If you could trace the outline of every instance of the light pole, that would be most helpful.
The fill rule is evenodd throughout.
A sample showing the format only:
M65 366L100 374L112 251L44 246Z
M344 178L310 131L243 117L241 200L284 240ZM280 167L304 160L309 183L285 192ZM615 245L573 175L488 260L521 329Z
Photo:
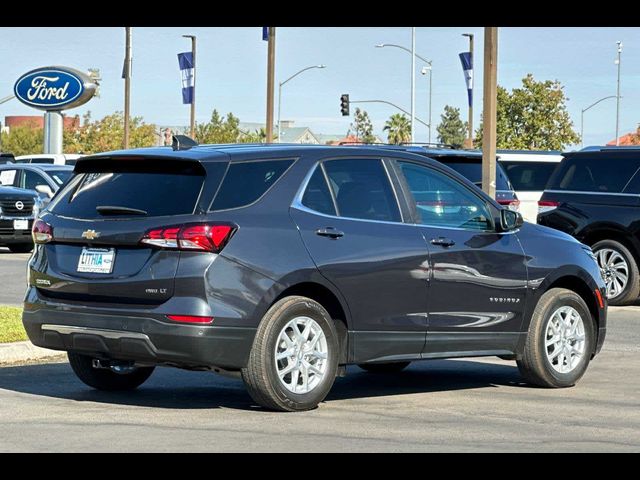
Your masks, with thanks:
M302 69L282 82L279 83L278 98L278 108L277 131L277 143L280 143L281 129L281 105L282 87L291 80L302 73L308 70L318 68L318 69L323 69L327 67L323 64L306 67Z
M472 68L471 72L471 95L469 99L468 118L468 133L467 148L473 148L473 70L474 48L474 34L470 33L465 33L461 35L469 38L469 48L471 68Z
M429 92L430 92L428 108L428 143L431 143L431 135L432 113L431 93L432 89L432 69L430 65L428 66L424 66L421 71L422 75L429 75Z
M196 94L196 36L192 35L181 35L185 38L191 38L192 52L193 76L193 91L191 100L190 123L190 137L195 139L195 116Z
M581 143L582 148L584 145L583 127L584 125L584 113L601 102L605 100L614 98L618 98L617 95L609 95L611 96L604 97L595 102L587 107L581 110L581 125L580 129Z
M131 27L125 27L125 62L123 72L123 76L125 81L124 100L124 134L123 145L124 149L129 149L130 131L130 88L132 53L132 36Z
M415 140L415 76L415 32L416 34L415 27L412 27L411 46L411 125L410 136L412 144Z
M392 47L400 49L412 54L411 50L403 46L395 44L387 44L383 43L375 45L376 48ZM430 74L432 78L432 61L428 60L414 52L415 57L425 63L429 66ZM430 77L429 89L429 111L431 111L432 99L432 83ZM430 116L428 125L429 133L429 141L431 141L431 118Z
M617 64L617 78L616 111L616 146L619 146L619 123L620 101L620 77L621 61L621 57L622 49L623 45L621 41L617 41L617 58L615 63Z

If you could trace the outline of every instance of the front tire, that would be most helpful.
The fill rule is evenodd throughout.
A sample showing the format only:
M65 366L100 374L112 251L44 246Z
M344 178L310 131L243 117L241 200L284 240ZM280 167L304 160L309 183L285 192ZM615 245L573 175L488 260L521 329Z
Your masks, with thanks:
M279 300L267 311L258 328L250 354L247 367L242 370L242 376L248 392L255 402L268 409L279 411L300 411L313 409L326 397L335 380L338 363L338 335L333 321L327 311L318 303L308 298L300 296L292 296Z
M8 245L9 250L13 253L28 253L32 251L33 249L33 244L29 243L23 243L19 244L12 244Z
M358 364L358 367L370 373L381 374L386 374L397 373L405 369L411 362L406 361L407 362L380 363Z
M110 391L120 391L133 390L145 382L154 371L154 367L138 367L129 373L116 373L111 370L102 368L94 368L92 363L93 357L72 352L68 352L68 359L73 371L82 382L89 386L99 390Z
M594 351L595 335L595 325L587 305L579 295L569 289L555 288L544 293L535 308L529 328L522 357L516 361L522 375L528 383L549 388L560 388L573 386L582 376L586 370Z
M599 266L604 276L607 289L607 295L608 303L613 306L624 305L634 302L640 294L640 273L634 257L630 251L622 244L613 240L603 240L594 244L592 248L597 260Z

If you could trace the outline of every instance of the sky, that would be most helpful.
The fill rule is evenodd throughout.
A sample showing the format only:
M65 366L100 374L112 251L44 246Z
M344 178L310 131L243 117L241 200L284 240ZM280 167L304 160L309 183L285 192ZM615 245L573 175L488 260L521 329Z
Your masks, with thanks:
M345 134L353 117L340 116L340 95L347 92L352 100L384 99L410 111L411 55L397 48L374 48L381 43L411 46L411 29L407 27L277 27L276 82L280 82L301 69L311 65L325 64L327 68L308 70L285 85L282 90L282 120L295 120L295 126L309 126L316 134ZM208 121L214 108L224 114L231 112L245 122L264 122L266 106L266 69L267 43L261 40L261 27L201 27L195 28L133 27L132 114L157 125L189 125L189 106L182 103L177 53L190 50L190 41L180 35L197 35L197 122ZM558 80L564 85L568 110L579 133L581 110L603 97L616 94L616 40L622 40L620 134L636 130L640 117L640 28L562 28L516 27L499 29L498 60L498 84L510 89L519 86L523 77L531 72L537 80ZM1 28L4 41L0 43L0 99L11 94L15 82L24 72L40 66L63 65L80 69L99 68L102 78L99 97L66 113L83 115L89 109L94 119L123 109L124 82L121 78L125 38L124 28L112 27ZM482 104L482 69L483 29L479 27L416 27L416 53L433 63L432 141L436 142L436 128L445 105L457 106L466 120L467 112L466 88L458 53L468 49L468 40L460 34L467 32L476 34L474 124L478 125ZM616 101L609 98L584 114L584 145L603 144L615 137ZM422 63L418 60L416 66L416 116L428 122L429 80L421 72ZM396 110L384 104L362 104L372 119L375 133L386 139L382 130L384 123ZM7 115L32 115L40 112L14 100L0 105L0 119ZM416 141L428 141L428 128L416 122Z

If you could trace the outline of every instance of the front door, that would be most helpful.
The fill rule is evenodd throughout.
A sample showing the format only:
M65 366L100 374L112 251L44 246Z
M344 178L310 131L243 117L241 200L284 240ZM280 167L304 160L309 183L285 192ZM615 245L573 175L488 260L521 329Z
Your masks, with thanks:
M404 223L395 194L383 162L378 159L336 159L325 161L317 166L301 198L294 203L291 214L299 229L303 240L312 258L322 275L335 285L346 299L351 315L352 361L418 359L424 346L426 327L427 283L425 269L429 257L422 236L415 226Z
M518 340L525 305L527 277L524 253L516 235L510 232L498 233L494 227L491 208L483 198L452 176L427 166L409 162L397 162L413 198L411 206L415 208L416 221L430 252L430 272L428 332L423 357L439 356L447 352L485 353L489 352L506 353L513 351Z

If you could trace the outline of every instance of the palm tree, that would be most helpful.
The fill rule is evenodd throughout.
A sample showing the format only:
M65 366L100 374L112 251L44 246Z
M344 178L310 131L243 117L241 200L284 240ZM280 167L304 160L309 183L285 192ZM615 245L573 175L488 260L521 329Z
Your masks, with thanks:
M388 142L392 144L399 144L409 142L411 135L411 121L403 114L393 114L385 124L384 128L382 129L388 131Z

